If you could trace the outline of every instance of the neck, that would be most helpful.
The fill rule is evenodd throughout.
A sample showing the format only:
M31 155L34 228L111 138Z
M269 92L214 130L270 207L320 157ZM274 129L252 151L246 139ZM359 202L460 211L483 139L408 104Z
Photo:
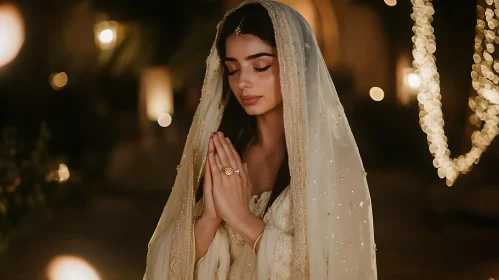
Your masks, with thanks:
M284 131L283 110L282 103L281 105L266 113L261 115L256 116L257 130L257 136L254 143L258 146L269 152L269 154L275 153L281 150L277 148L281 146L283 151L285 148L285 138Z

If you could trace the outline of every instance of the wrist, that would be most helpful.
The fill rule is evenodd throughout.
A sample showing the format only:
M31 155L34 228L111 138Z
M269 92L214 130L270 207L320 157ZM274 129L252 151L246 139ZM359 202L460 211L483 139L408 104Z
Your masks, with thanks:
M233 223L229 223L230 226L235 230L239 232L241 231L245 231L253 226L257 220L261 220L259 218L254 215L251 211L249 211L243 215L239 216L239 218L235 221Z
M197 220L205 226L213 227L214 228L218 228L222 221L222 219L220 218L215 218L204 216L206 215L201 215Z
M252 247L260 234L264 231L265 227L265 223L261 219L250 212L249 214L239 220L237 224L231 225L236 232Z

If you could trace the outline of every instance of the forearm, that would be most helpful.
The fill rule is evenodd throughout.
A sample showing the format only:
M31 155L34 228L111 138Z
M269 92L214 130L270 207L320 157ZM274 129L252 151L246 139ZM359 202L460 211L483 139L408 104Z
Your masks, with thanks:
M211 220L201 217L196 220L194 228L195 242L195 261L196 263L205 255L211 244L214 238L220 223L216 221Z

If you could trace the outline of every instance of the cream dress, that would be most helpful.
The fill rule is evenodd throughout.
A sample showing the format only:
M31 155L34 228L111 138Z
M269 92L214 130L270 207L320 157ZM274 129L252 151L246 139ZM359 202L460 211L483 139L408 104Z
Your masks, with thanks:
M245 0L240 6L258 3L267 10L274 28L279 66L279 76L282 92L284 128L291 180L287 189L281 193L263 219L266 225L257 256L252 251L233 230L224 225L220 227L206 255L196 265L195 261L194 222L203 206L194 200L204 169L210 133L219 129L228 98L232 95L224 90L224 71L216 47L216 38L206 62L206 73L200 101L189 132L175 182L170 196L149 243L146 271L143 280L192 280L196 275L198 279L293 279L334 280L377 279L377 274L372 207L366 176L360 155L344 111L311 27L299 13L278 1L264 0ZM269 199L269 193L264 193L250 205L254 213L261 216ZM217 27L220 32L225 16Z
M232 279L290 279L291 252L293 236L293 224L290 214L290 197L288 193L289 187L280 194L265 214L263 220L266 226L261 239L257 257L253 252L251 247L226 223L222 223L218 229L213 241L207 252L197 263L195 269L195 279L210 280L215 279L219 280ZM171 240L171 231L165 231L158 241L158 246L155 246L150 255L151 264L161 268L160 263L155 264L152 262L160 262L169 256L169 251ZM266 192L258 196L253 196L249 205L252 212L258 217L262 217L270 198L271 192ZM166 279L168 271L166 266L161 270L156 270L153 275L149 275L147 279ZM196 205L196 212L199 216L202 211L202 201Z

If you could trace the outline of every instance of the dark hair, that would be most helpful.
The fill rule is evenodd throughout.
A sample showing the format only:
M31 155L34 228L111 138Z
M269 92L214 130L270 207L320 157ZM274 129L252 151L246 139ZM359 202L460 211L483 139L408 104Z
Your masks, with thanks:
M226 47L225 45L227 37L234 33L238 26L240 29L240 34L252 34L271 46L276 47L273 25L267 10L259 4L248 4L238 9L228 16L222 26L218 37L217 48L219 55L222 60L225 56ZM225 135L231 139L237 151L241 155L250 142L253 137L257 132L256 117L248 115L239 103L236 98L232 98L233 95L228 84L228 70L223 62L224 72L224 91L230 95L229 100L226 106L220 127L220 129ZM288 156L287 151L278 172L267 208L268 209L278 196L290 183L290 176L288 164ZM202 190L198 191L198 199L202 198Z
M224 58L226 49L225 43L228 36L229 36L235 32L236 28L240 27L240 34L251 34L273 47L276 47L276 43L272 21L266 9L259 4L248 4L238 9L228 16L222 26L218 38L217 47L220 58Z

